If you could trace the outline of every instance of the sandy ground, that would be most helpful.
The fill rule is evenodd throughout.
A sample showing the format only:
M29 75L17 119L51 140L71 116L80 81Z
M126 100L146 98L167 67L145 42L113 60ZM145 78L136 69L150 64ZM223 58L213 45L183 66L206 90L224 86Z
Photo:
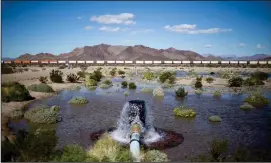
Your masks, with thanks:
M28 67L30 71L26 71L22 73L6 74L2 74L2 83L4 82L17 81L27 86L31 84L38 83L39 76L47 76L49 79L49 73L52 69L56 69L56 67ZM166 71L182 70L187 71L193 70L196 72L216 72L220 71L237 72L235 73L242 72L249 72L262 71L270 73L271 69L269 68L218 68L196 67L149 67L151 71L157 72ZM11 111L22 108L28 104L33 101L25 101L23 102L16 102L2 103L2 112L5 116ZM80 83L69 83L65 82L60 84L56 83L48 83L56 92L73 87L80 85ZM216 78L216 79L213 83L209 84L203 79L202 85L204 86L220 88L225 88L227 85L227 79ZM191 85L195 79L190 77L185 77L183 78L177 78L176 83L178 85ZM30 91L31 96L35 97L37 99L41 99L50 97L56 95L56 93L44 93L34 92ZM82 70L79 68L75 68L71 69L61 69L64 75L64 80L66 79L66 75L70 73L76 73ZM135 67L118 66L117 68L126 71L127 76L133 72L135 72ZM109 75L109 71L116 66L101 66L103 74ZM142 72L147 70L146 67L137 67L137 72ZM271 82L265 82L264 88L271 89ZM91 66L93 67L88 67L87 72L91 72L99 66ZM33 70L37 70L37 72L33 72Z

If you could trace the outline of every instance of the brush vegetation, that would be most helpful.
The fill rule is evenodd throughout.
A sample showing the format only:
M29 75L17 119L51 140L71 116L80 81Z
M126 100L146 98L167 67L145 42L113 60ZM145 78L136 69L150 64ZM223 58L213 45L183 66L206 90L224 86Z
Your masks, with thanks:
M25 101L34 99L30 94L28 90L25 87L25 86L17 82L8 82L10 83L6 83L2 84L1 91L1 93L2 97L1 97L3 102L18 101Z
M74 97L67 103L72 104L87 104L88 102L88 100L86 98L82 97Z
M156 97L163 97L164 96L164 92L162 88L160 87L158 87L154 89L153 92L153 96Z
M183 98L183 97L187 96L188 92L187 93L183 87L179 87L175 92L176 96L179 97Z
M44 83L39 83L41 84L33 84L27 87L29 91L30 90L36 92L42 92L47 93L54 92L54 91L51 86L48 85Z
M187 107L185 106L181 106L173 109L175 110L173 111L175 116L180 117L186 117L184 118L195 117L196 115L196 113L194 109L192 108Z

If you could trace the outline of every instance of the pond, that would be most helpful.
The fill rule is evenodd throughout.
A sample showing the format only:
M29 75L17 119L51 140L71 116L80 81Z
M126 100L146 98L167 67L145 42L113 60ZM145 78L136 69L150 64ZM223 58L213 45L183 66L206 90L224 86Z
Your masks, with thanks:
M38 100L30 104L28 108L41 104L45 104L50 106L57 105L61 107L60 113L63 120L56 125L56 131L59 138L58 147L63 147L64 145L76 143L81 145L86 149L90 147L93 143L90 138L90 134L102 129L107 129L112 127L116 127L117 121L120 116L121 111L125 102L136 99L145 100L148 106L152 111L152 115L154 120L153 125L157 127L177 132L183 134L184 138L184 142L176 147L163 150L168 154L170 161L184 161L186 156L191 156L192 152L196 155L206 153L209 146L209 142L215 138L225 138L230 140L230 148L235 148L239 143L250 147L271 148L270 135L270 122L269 117L271 113L271 108L268 106L264 108L251 110L247 112L240 110L240 106L247 95L243 94L239 95L223 94L220 99L216 99L210 94L204 94L200 95L190 94L182 100L176 98L173 89L165 89L165 94L164 98L154 98L151 93L141 93L140 90L144 86L152 88L156 88L156 84L139 84L136 90L122 89L120 84L118 87L115 85L123 80L121 78L114 81L114 86L108 89L97 88L96 90L89 90L83 86L78 90L65 90L61 92L56 96L45 100ZM186 105L195 108L197 114L194 119L185 119L173 117L173 109L181 105ZM78 106L68 104L68 101L74 96L83 96L89 100L89 104ZM30 123L22 119L21 120L13 121L8 125L15 129L24 128L28 128ZM207 118L212 115L218 115L222 118L222 122L218 124L210 123ZM271 101L271 92L265 92L265 96ZM124 94L125 91L129 91L129 96L125 97Z

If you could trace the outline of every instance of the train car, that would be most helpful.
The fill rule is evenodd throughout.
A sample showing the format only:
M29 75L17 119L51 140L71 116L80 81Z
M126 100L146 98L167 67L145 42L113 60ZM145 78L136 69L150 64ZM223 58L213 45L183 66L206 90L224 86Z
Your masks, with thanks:
M218 61L211 61L211 64L218 64L220 62Z
M31 64L38 64L40 62L37 60L31 60L31 62L30 60Z
M95 62L93 61L86 61L87 64L93 64Z
M123 64L125 62L123 61L116 61L117 64Z
M116 61L107 61L107 63L112 64L116 63L114 62Z
M182 61L183 64L190 64L192 62L190 61Z
M63 60L58 60L58 64L65 64L67 62Z
M21 64L22 62L22 60L14 60L14 63L17 64Z
M132 62L134 61L125 61L125 63L130 64L134 63Z
M239 61L239 64L247 64L247 61Z
M181 64L183 62L181 61L173 61L174 64Z
M268 64L271 64L271 61L268 61Z
M145 64L152 64L154 62L152 61L145 61Z
M136 61L136 64L143 64L145 62L143 61Z
M102 61L100 60L95 62L98 64L104 64L105 62L106 61Z
M221 61L221 64L230 64L230 61Z
M67 62L71 64L76 64L76 61L72 60Z
M52 64L57 64L58 63L57 60L50 60L49 63Z
M161 61L154 61L154 64L161 64L163 62Z
M44 64L48 64L50 62L47 60L41 60L41 62L39 63Z
M165 64L172 64L174 62L172 61L164 61Z
M250 61L249 63L250 65L254 65L258 64L258 61Z
M230 61L230 64L238 64L238 61Z
M193 61L193 64L201 64L203 62L201 61Z
M80 60L82 61L77 61L78 64L85 64L85 61L84 61Z
M202 61L202 64L210 64L212 62L210 61Z
M267 61L259 61L259 64L267 64Z
M23 60L22 63L25 64L30 64L30 60Z
M11 60L7 60L3 62L6 64L11 64L13 62Z

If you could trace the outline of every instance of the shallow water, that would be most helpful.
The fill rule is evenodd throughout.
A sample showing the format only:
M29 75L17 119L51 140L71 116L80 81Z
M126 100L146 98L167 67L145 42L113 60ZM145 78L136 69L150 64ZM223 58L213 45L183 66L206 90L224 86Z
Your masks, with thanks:
M89 90L82 86L80 90L65 90L56 96L45 100L39 100L29 105L29 108L39 104L45 104L50 106L55 105L59 105L61 109L60 113L63 119L61 122L56 125L57 136L59 137L59 142L58 147L63 147L64 145L77 143L88 149L92 144L90 137L90 133L103 129L115 127L123 106L127 101L137 99L145 100L150 109L152 109L153 121L154 126L178 132L184 135L184 142L179 146L169 149L164 150L172 161L180 161L185 160L185 156L197 155L202 153L206 153L209 146L209 142L215 138L225 138L231 141L231 148L235 148L240 143L252 147L271 148L270 135L270 130L269 117L271 113L271 108L268 106L264 108L251 110L247 112L240 110L240 106L247 95L243 94L239 95L223 94L220 99L216 99L210 94L204 94L200 95L190 94L182 100L175 97L174 89L165 89L165 94L164 98L156 98L152 97L152 93L141 93L140 88L145 87L155 88L156 84L139 84L136 90L122 89L120 83L122 79L114 79L114 87L107 89L98 88L95 90ZM186 105L195 108L197 115L194 119L189 119L175 118L173 114L173 109L181 105ZM79 106L67 104L73 96L83 96L89 100L88 104ZM10 126L14 128L28 128L27 120L11 121ZM218 115L222 118L222 122L218 124L208 122L208 117L212 115ZM265 96L271 101L271 92L265 92ZM125 98L124 91L129 91L129 96ZM186 85L187 90L192 88ZM119 87L115 86L119 83Z

